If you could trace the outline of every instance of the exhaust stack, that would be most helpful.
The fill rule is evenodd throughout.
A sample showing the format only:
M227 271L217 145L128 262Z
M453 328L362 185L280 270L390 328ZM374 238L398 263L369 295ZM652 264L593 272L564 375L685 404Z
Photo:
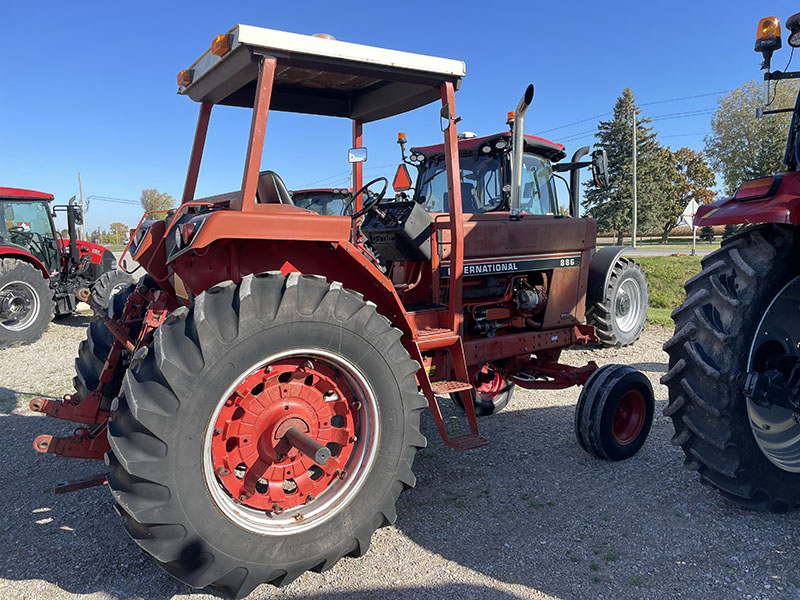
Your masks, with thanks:
M524 116L534 97L534 86L530 83L524 93L514 113L514 118L512 148L512 181L510 214L510 218L516 220L521 218L521 194L523 154L524 142Z

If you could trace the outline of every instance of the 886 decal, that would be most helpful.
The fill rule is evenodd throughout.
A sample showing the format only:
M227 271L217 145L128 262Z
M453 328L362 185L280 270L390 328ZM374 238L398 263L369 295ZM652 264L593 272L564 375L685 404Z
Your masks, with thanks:
M578 264L577 259L573 257L574 258L564 258L560 259L560 266L564 267L573 266L574 266Z

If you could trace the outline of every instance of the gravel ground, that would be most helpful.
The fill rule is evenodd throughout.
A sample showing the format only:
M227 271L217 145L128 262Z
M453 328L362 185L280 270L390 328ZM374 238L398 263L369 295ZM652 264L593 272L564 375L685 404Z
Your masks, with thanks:
M682 452L669 444L673 427L662 414L667 390L657 380L666 370L666 356L660 348L671 332L651 326L633 348L567 352L565 360L578 365L586 361L631 363L649 376L657 396L656 418L650 438L640 453L628 461L613 464L597 461L582 451L573 437L573 411L578 391L518 391L508 409L481 422L482 433L493 442L487 447L460 453L444 448L429 417L422 420L429 444L416 461L417 487L400 496L397 525L377 531L369 553L362 559L345 559L325 574L308 573L286 588L259 587L250 598L376 599L389 598L534 598L771 599L800 598L800 537L797 514L775 515L747 512L729 504L696 482L696 475L682 469ZM110 494L103 486L57 497L50 492L56 483L103 472L103 464L58 459L33 452L32 439L41 433L68 433L70 425L32 414L26 407L33 395L60 396L70 390L74 356L89 318L84 314L54 323L36 345L0 351L0 425L2 432L0 471L0 598L52 599L85 598L201 599L213 596L193 592L164 574L128 539L112 509ZM460 414L446 402L445 415L456 425Z

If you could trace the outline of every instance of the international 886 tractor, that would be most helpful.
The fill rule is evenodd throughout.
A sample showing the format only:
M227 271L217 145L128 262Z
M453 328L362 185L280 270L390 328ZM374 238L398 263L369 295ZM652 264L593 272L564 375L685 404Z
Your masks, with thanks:
M594 252L596 222L530 208L520 165L535 162L544 172L562 151L552 144L539 153L523 137L524 115L534 96L530 85L515 113L511 179L502 153L486 168L487 177L508 177L510 190L494 197L496 210L471 212L462 182L454 94L466 72L462 62L241 25L215 38L209 50L178 76L179 92L201 104L181 206L168 220L144 220L135 231L129 250L148 275L114 298L103 318L92 323L76 363L76 392L59 402L35 398L31 409L86 425L66 437L41 436L33 442L38 451L61 456L104 460L110 472L62 486L63 492L107 481L128 533L164 570L191 586L242 598L262 582L285 585L306 571L330 569L341 557L365 554L375 528L395 522L398 494L416 483L412 468L416 451L427 443L418 426L426 406L445 444L458 450L482 446L473 397L477 387L512 384L535 390L584 385L576 410L575 431L584 450L606 460L620 460L636 454L647 437L654 412L649 380L630 366L563 365L558 359L562 348L599 342L593 326L582 323L587 294L604 300L619 250ZM272 109L351 119L353 179L349 216L322 214L296 206L279 174L260 168L268 114ZM385 200L388 179L363 183L363 124L412 110L439 100L444 143L437 205L402 198ZM252 118L241 187L234 192L200 199L194 197L210 115L215 104L251 108ZM438 398L453 394L464 407L470 433L454 437L446 429ZM603 179L605 154L596 152L591 161L562 164L564 171L591 166L598 181Z
M784 158L787 172L743 182L733 196L699 208L696 225L748 224L748 229L723 242L720 249L704 258L702 272L685 283L686 301L673 312L676 333L664 347L670 356L668 373L661 380L668 386L670 402L664 413L672 418L676 433L672 441L684 450L687 467L698 472L703 483L717 489L725 498L755 510L785 511L800 505L800 263L800 94L794 106L759 110L761 116L789 112L792 116ZM800 78L800 72L769 71L772 53L781 47L779 18L767 17L759 21L755 49L764 55L765 105L770 106L770 82ZM800 47L800 12L785 21L791 47Z

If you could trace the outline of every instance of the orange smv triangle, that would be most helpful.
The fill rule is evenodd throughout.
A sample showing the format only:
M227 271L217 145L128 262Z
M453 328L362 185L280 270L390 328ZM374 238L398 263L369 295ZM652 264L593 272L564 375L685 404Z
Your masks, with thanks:
M392 186L395 192L401 192L410 190L412 186L411 177L405 164L400 164L397 169L396 173L394 177Z

